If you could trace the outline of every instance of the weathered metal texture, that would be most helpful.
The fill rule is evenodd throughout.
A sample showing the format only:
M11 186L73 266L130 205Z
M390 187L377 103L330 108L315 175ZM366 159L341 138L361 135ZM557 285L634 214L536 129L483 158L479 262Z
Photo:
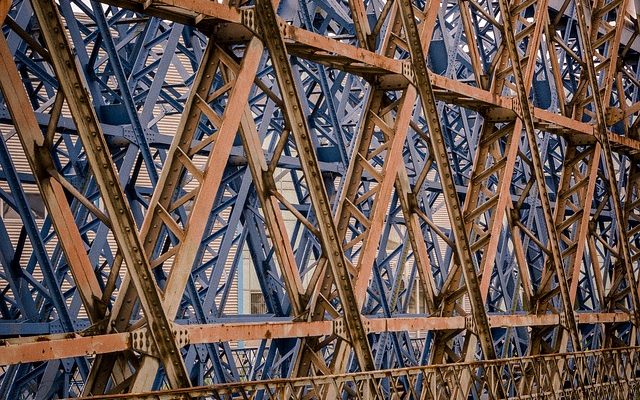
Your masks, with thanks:
M446 400L462 389L461 382L465 373L475 377L471 390L474 396L485 399L513 399L584 398L631 399L640 394L640 353L637 347L623 349L588 351L584 352L502 359L493 361L412 367L398 369L304 378L279 379L154 392L99 397L103 399L176 399L188 394L194 398L230 399L234 398L253 399L280 399L290 392L298 394L286 398L297 399L318 399L327 387L334 387L347 399L360 399L363 387L374 386L377 398L409 399L422 398ZM557 374L561 383L560 388L554 388L548 377L553 374ZM499 397L494 394L499 391L505 395ZM422 386L414 385L421 380Z
M0 132L0 196L3 206L0 224L0 398L49 398L110 394L207 385L232 385L193 389L194 396L245 395L250 398L370 396L406 398L592 396L627 398L637 392L640 246L640 58L639 23L629 0L556 0L336 1L80 0L0 1ZM232 302L249 273L256 278L267 312L250 315ZM141 395L179 398L183 392Z

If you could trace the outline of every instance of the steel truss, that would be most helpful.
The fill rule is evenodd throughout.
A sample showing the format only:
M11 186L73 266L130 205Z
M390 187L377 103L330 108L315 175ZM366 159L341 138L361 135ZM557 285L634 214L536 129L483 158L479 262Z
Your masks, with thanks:
M108 395L99 397L104 400L129 398L161 400L178 398L187 394L193 397L203 397L220 399L249 398L281 399L289 393L301 392L318 397L329 386L336 386L337 390L354 398L362 398L363 388L370 386L374 388L377 397L408 398L426 398L445 400L462 390L463 374L476 374L471 393L495 393L499 390L511 398L545 399L550 398L590 398L627 399L637 397L640 391L638 347L619 349L501 359L491 361L410 367L395 369L311 377L212 385L200 387L140 393L136 395ZM563 385L556 389L548 376L556 373ZM416 390L415 382L424 380L421 391ZM304 398L294 395L292 399Z
M632 0L553 0L337 1L79 0L2 0L0 48L0 200L20 220L19 235L0 218L0 398L54 398L146 392L171 388L168 397L186 394L175 389L191 387L193 396L252 396L256 398L443 397L598 395L628 398L637 392L640 240L640 29ZM256 276L267 313L245 314L230 307L244 273ZM46 211L37 215L34 193Z

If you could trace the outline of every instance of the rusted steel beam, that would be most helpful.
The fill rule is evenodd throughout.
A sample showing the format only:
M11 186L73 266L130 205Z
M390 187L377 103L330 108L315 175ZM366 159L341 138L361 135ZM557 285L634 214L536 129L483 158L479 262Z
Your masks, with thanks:
M360 252L353 274L355 296L358 303L358 308L362 309L374 264L393 190L395 185L396 193L404 199L411 195L409 185L395 184L401 179L396 179L399 173L407 178L402 154L417 97L416 88L410 85L404 89L400 100L392 108L386 103L387 91L377 85L371 89L366 107L367 112L362 115L358 134L354 146L355 151L352 156L345 178L345 187L336 212L338 235L344 244L345 250L355 248L361 245ZM419 264L420 283L427 297L426 302L433 305L433 280L426 266L430 265L424 240L415 239L411 241L414 250L415 262ZM420 32L422 49L427 51L440 3L431 2L422 22ZM394 54L398 50L397 42L390 40L391 36L400 34L400 17L396 8L392 6L389 17L399 23L391 23L394 29L388 31L382 41L383 54L387 56ZM331 363L331 369L335 372L344 372L347 366L349 353L347 344L343 341L338 341ZM302 343L302 348L308 347L309 351L300 352L294 370L301 376L306 376L315 356L309 354L315 346ZM376 184L374 192L359 193L364 173L371 169L378 171L374 177ZM326 270L319 286L320 295L330 300L333 277L331 270ZM324 319L326 311L322 302L316 302L309 318L315 320ZM351 219L357 219L363 226L363 231L350 239L347 236ZM415 235L420 230L407 202L403 201L406 206L406 218L410 219L410 235ZM373 199L373 205L366 216L358 208L357 204L363 204L369 199ZM386 151L382 165L370 165L380 150ZM384 139L372 146L372 139L377 132L381 132Z
M426 66L424 53L421 47L419 34L416 24L412 3L408 0L400 0L398 4L405 32L412 63L413 77L429 129L429 139L443 189L444 199L447 209L455 244L456 263L460 265L464 277L474 323L474 332L478 337L485 358L491 359L496 357L494 345L486 312L480 291L479 283L461 208L453 179L448 153L444 142L444 138L438 115L433 88L429 79L429 72Z
M4 23L4 21L11 7L12 1L13 0L0 0L0 24Z
M371 30L367 16L366 7L364 1L358 0L348 0L349 8L350 9L354 27L359 46L366 49L370 49L375 46L375 42L374 38L371 38Z
M2 69L0 76L0 87L12 117L13 123L38 186L44 203L54 225L62 247L88 315L93 322L97 322L103 318L106 307L101 301L102 291L88 256L61 183L50 174L55 165L45 138L31 109L31 105L5 38L0 38L0 65Z
M60 334L0 340L0 365L6 365L104 354L134 349L134 333L143 338L148 337L148 333L135 331L91 336L83 336L79 334ZM331 334L333 327L332 321L317 321L301 322L285 321L279 322L228 323L184 325L179 326L186 332L190 344L214 343L235 340L251 340L312 337ZM412 331L444 331L464 328L466 323L465 317L458 316L450 317L424 317L408 316L392 318L372 318L367 320L370 331L374 333ZM557 314L545 315L490 315L488 319L492 327L517 327L554 326L559 323L561 317ZM630 321L630 314L623 312L613 313L576 313L578 324L600 324L623 323Z
M124 351L130 349L130 344L129 333L121 333L117 334L111 334L83 337L77 334L68 334L60 336L30 338L26 341L21 343L13 343L9 340L3 341L0 353L0 364L7 365L52 360L69 358L81 356L89 356L111 352Z
M320 243L322 243L323 254L332 272L341 303L348 337L362 370L372 370L374 366L373 359L366 332L352 285L344 253L333 218L331 208L320 170L307 124L294 82L288 55L276 15L270 0L257 0L256 5L256 15L263 42L269 51L280 90L287 121L295 141L302 167L308 186L311 203L315 212Z
M500 0L499 4L504 23L504 38L512 66L518 100L520 104L521 118L529 145L533 172L535 177L535 182L540 200L548 237L548 247L550 251L549 261L554 268L561 294L563 311L566 322L566 327L572 338L574 349L578 350L582 347L576 323L570 294L559 246L558 237L545 182L542 162L537 143L537 134L535 130L533 116L529 99L527 84L522 70L513 28L514 24L510 10L510 6L506 0Z
M464 363L453 365L431 365L370 372L363 372L304 378L274 379L252 382L205 386L182 390L168 390L135 394L112 395L100 398L106 399L140 399L167 400L186 395L201 397L228 398L234 397L251 398L258 393L267 393L274 398L283 398L292 390L300 394L289 398L296 399L317 398L324 391L333 386L338 393L353 393L353 387L373 386L382 389L392 387L394 395L403 398L417 397L420 393L427 399L446 400L461 389L460 376L465 374L474 376L475 393L482 397L495 398L495 387L501 387L512 398L534 397L547 398L575 397L582 398L596 393L606 398L634 398L638 394L640 349L635 347L605 351L600 350L577 353L569 353ZM561 387L555 388L551 386L545 373L539 371L560 370L568 363L575 366L572 373L563 373ZM419 382L421 392L416 392L413 384ZM411 382L408 386L402 384L407 381Z
M144 252L143 244L138 235L137 228L123 190L119 182L118 175L108 150L108 146L84 85L69 44L62 21L55 3L45 0L33 0L32 3L35 14L42 28L43 37L48 47L55 72L60 84L59 88L64 94L75 123L107 212L110 218L112 231L136 288L150 328L151 335L159 350L159 356L166 370L170 382L173 387L185 387L190 386L189 378L181 355L173 334L173 328L164 311L160 294L151 271L149 261Z

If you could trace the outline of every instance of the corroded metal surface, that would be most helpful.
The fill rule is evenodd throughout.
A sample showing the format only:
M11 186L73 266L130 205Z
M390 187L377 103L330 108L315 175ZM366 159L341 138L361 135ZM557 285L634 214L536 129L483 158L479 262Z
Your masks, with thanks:
M286 379L239 383L160 392L85 398L90 399L177 399L186 393L195 398L209 399L255 398L282 399L288 392L290 399L318 399L328 386L335 387L341 398L354 399L362 398L362 388L373 384L376 390L376 398L411 399L423 398L443 400L455 398L465 389L461 383L465 374L470 374L474 377L471 389L474 397L486 399L503 398L513 399L584 398L628 399L637 398L640 391L640 351L637 347L611 350L569 353L447 365L438 365L319 377ZM553 379L558 379L562 384L558 387L553 387ZM495 395L499 390L505 394L502 398Z
M261 398L440 398L633 397L637 392L640 246L640 28L633 0L268 1L150 0L4 0L0 2L0 134L0 398L54 398L135 393L192 387L195 395ZM183 392L143 395L170 399Z

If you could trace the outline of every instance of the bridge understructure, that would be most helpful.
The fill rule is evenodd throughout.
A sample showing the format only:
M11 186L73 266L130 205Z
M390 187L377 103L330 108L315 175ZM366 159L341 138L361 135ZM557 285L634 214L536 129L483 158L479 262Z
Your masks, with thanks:
M634 0L219 0L0 0L0 200L0 399L99 398L323 398L463 399L470 398L635 398L640 391L640 295L640 29ZM249 273L257 282L263 309L250 313L235 305ZM17 230L9 227L8 215L19 221Z

